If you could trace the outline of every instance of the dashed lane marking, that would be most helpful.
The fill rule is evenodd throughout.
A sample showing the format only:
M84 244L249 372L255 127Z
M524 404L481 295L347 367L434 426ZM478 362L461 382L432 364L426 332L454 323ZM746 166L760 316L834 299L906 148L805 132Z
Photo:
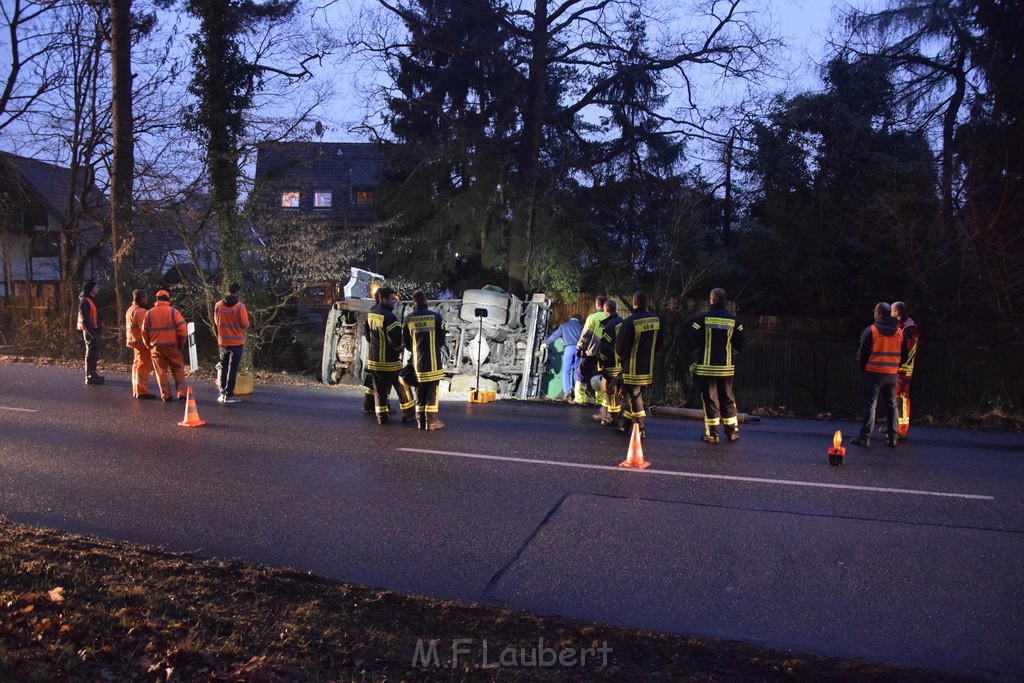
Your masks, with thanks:
M700 479L794 486L880 493L929 496L990 501L994 500L994 496L961 493L841 484L807 481L761 478L679 471L647 469L634 471L649 475L658 475ZM512 462L535 465L543 465L616 472L633 471L626 468L613 466L511 457L413 448L397 448L398 451L485 460Z
M14 407L0 406L0 410L3 410L19 412L24 412L33 413L38 411L34 409L27 409Z

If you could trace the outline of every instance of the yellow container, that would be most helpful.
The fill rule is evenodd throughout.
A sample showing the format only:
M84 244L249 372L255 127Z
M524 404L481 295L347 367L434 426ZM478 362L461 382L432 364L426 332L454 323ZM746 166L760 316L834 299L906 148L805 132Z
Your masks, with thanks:
M470 403L489 403L496 400L496 390L470 390L468 399Z
M253 394L254 388L254 377L252 372L248 371L238 371L235 382L234 395L249 395Z

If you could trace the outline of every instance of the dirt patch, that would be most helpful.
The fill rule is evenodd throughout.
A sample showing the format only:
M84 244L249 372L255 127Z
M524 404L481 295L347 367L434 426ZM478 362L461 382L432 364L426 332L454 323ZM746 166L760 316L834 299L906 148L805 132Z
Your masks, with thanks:
M939 681L963 680L942 674L764 649L740 643L621 629L507 610L414 597L328 580L296 571L207 559L0 521L0 679L24 681L217 681L419 681L423 680L734 681L834 680ZM453 647L463 648L466 653L453 659Z

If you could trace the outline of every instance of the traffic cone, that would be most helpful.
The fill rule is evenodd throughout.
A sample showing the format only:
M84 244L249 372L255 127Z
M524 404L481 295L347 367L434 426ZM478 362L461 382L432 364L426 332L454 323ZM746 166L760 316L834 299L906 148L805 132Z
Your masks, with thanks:
M639 428L638 424L634 423L626 460L619 464L620 467L625 467L641 469L649 467L650 463L645 461L642 448Z
M184 419L178 423L179 426L190 427L195 427L207 424L199 416L194 397L192 388L188 386L187 395L187 401Z

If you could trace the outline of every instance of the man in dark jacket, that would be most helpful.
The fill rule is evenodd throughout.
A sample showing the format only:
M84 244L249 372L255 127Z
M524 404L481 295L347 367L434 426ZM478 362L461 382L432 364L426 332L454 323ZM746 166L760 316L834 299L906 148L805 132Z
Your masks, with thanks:
M632 298L633 314L624 320L620 327L616 340L616 352L622 364L622 379L625 402L623 418L638 426L641 438L645 437L645 422L646 414L643 396L646 387L653 383L655 353L661 349L660 322L658 317L647 310L648 298L646 292L636 291ZM624 421L619 427L621 431L626 431Z
M396 291L390 288L382 288L379 292L378 304L371 308L364 329L364 335L368 343L367 369L371 378L371 384L374 392L375 412L379 424L383 425L388 422L388 411L387 402L392 386L396 390L403 415L403 422L411 422L415 420L415 402L412 398L409 389L399 378L403 346L402 327L393 311L399 300Z
M560 338L563 343L563 347L561 367L563 391L555 398L559 400L567 399L572 400L573 387L578 368L578 359L576 347L583 330L582 320L580 314L574 314L570 319L563 323L544 341L545 345L553 348L555 341Z
M438 418L438 390L440 381L445 377L442 367L441 350L445 346L446 329L442 316L436 312L428 309L426 296L422 290L416 290L412 296L415 309L406 319L402 331L404 346L411 354L411 366L415 377L416 391L416 416L418 428L424 430L439 430L445 426Z
M622 419L621 413L622 367L616 352L616 340L624 320L617 313L617 301L610 299L604 303L605 320L601 324L601 336L598 355L598 369L604 394L604 398L600 411L592 417L605 426L620 424Z
M906 359L906 351L903 341L903 335L896 320L892 317L890 304L884 302L876 304L874 311L874 323L861 333L858 360L864 372L862 395L862 422L859 436L850 440L855 446L870 447L870 435L873 431L879 392L886 402L887 423L887 441L889 446L895 447L897 443L896 387L898 369Z
M95 299L99 292L99 285L91 280L84 283L80 296L80 300L77 327L82 332L85 346L85 373L87 385L104 385L104 377L99 375L97 371L97 366L100 350L102 330L102 321Z
M724 289L714 288L709 295L710 308L706 313L693 319L687 335L687 345L690 350L698 352L698 361L693 365L694 376L701 394L704 411L705 431L700 440L709 443L720 443L719 426L723 426L728 440L735 441L739 439L736 403L733 391L734 355L742 350L744 339L744 327L726 307L727 299Z

